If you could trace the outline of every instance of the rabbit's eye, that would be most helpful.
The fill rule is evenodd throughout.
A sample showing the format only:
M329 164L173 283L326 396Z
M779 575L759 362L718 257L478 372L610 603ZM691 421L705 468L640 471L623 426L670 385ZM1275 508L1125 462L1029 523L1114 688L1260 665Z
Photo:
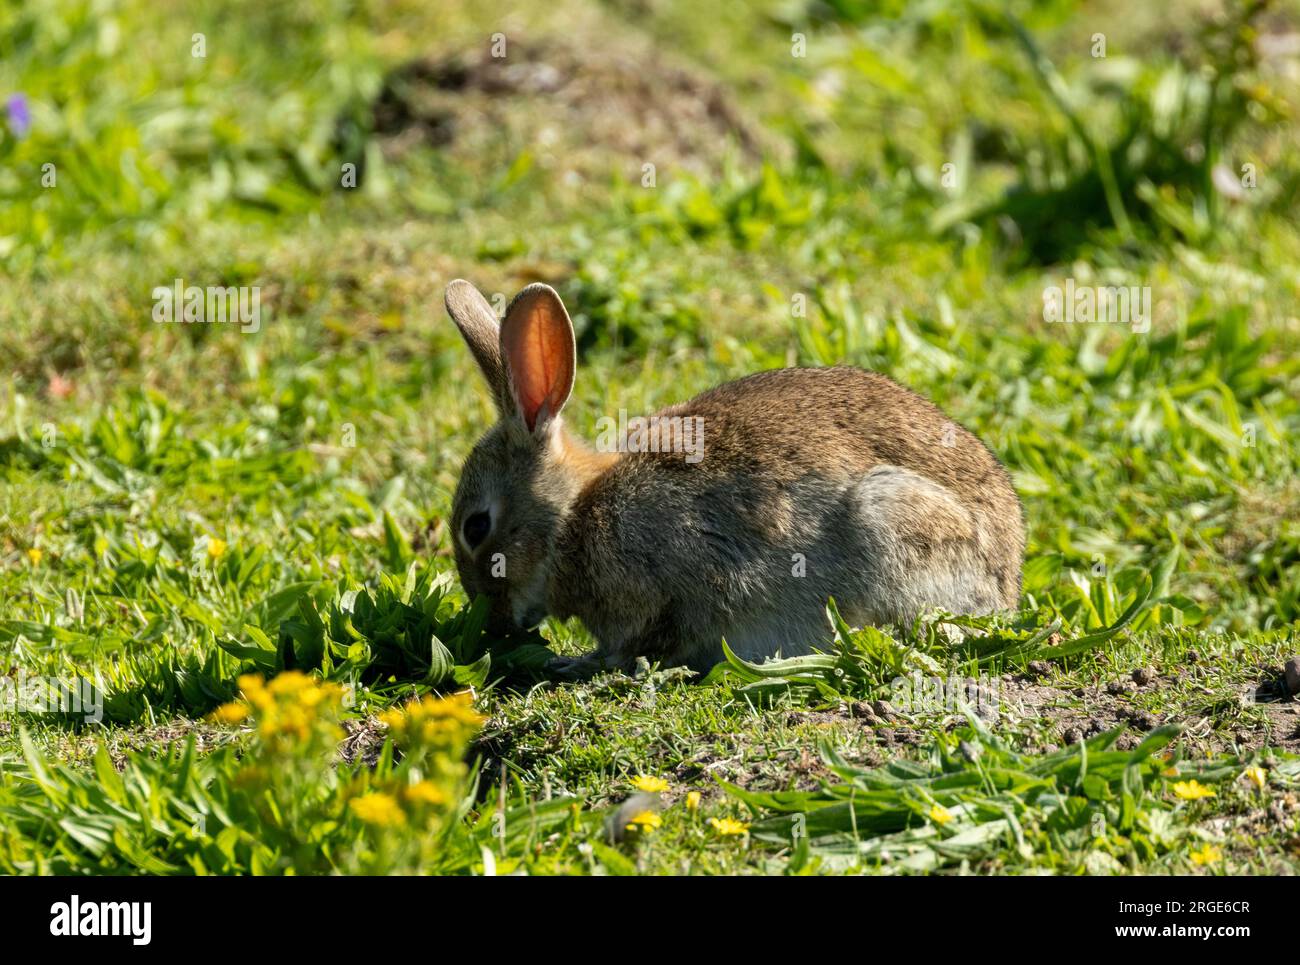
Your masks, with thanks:
M473 551L487 536L491 528L491 521L490 514L486 511L479 511L467 517L463 524L462 530L465 543Z

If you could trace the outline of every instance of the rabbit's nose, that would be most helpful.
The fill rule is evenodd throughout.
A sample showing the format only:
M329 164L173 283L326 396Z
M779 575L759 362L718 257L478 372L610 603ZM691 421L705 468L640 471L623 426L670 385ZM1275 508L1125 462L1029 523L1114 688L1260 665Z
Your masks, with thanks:
M546 615L546 610L542 607L533 606L514 614L516 628L522 630L530 630L534 628L542 622Z
M507 613L495 609L489 613L486 625L487 632L495 636L503 636L509 634L514 627L513 621Z

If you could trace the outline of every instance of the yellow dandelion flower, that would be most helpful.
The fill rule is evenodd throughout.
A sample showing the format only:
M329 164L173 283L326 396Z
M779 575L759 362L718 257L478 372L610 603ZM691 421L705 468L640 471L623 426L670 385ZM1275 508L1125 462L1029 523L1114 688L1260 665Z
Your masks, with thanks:
M209 720L216 723L229 724L237 724L246 720L250 712L249 706L241 701L233 701L221 705L208 715Z
M1208 843L1206 843L1198 850L1191 852L1190 857L1194 864L1202 866L1220 861L1222 858L1222 853L1219 848Z
M405 815L395 798L389 794L381 792L369 792L350 801L350 808L364 822L381 827L391 827L400 826L405 823Z
M402 709L391 709L382 713L380 719L398 739L415 741L427 744L451 744L464 739L468 731L480 728L487 719L473 710L471 692L464 692L443 698L426 695L423 699L410 701Z
M632 817L626 826L627 830L648 833L657 829L663 824L660 815L650 810L645 810Z
M709 823L720 836L732 836L743 835L748 832L749 824L730 818L710 818Z
M227 543L223 540L216 538L212 538L208 541L207 550L207 555L212 559L218 559L225 554L227 547Z
M1175 784L1173 789L1176 796L1183 800L1196 800L1218 796L1215 790L1200 783L1194 779L1189 781L1182 781Z
M701 802L701 792L697 791L691 791L686 794L685 805L688 810L693 812L699 809Z
M928 813L929 818L937 824L944 825L953 820L954 815L945 807L936 803L932 807Z
M275 705L275 699L265 686L264 678L259 674L245 674L237 678L237 683L244 698L251 706L262 712L267 712Z
M1266 787L1268 780L1268 773L1262 766L1254 765L1247 768L1244 772L1249 781L1255 785L1258 789L1262 790Z
M440 737L448 734L448 722L442 721L424 721L414 732L419 741L431 745L440 743Z
M296 695L313 687L314 683L312 678L298 670L287 670L278 675L267 685L267 689L275 696L287 696Z
M304 743L310 736L309 722L301 713L278 713L264 716L260 721L258 732L265 739L270 740L280 737L286 737Z
M659 793L669 790L669 783L663 778L641 774L634 778L631 782L632 787L639 791L647 793Z
M473 710L473 698L471 692L465 691L448 697L437 698L427 695L419 706L423 715L431 719L445 719L477 727L482 725L487 719Z
M436 805L446 804L449 800L446 792L429 781L423 780L407 787L404 792L406 799L419 804Z
M322 704L326 705L340 703L343 695L343 689L334 683L320 682L295 694L295 698L303 707L314 708Z
M26 554L32 566L39 565L43 558L44 554L42 550L36 547L32 547L27 550Z

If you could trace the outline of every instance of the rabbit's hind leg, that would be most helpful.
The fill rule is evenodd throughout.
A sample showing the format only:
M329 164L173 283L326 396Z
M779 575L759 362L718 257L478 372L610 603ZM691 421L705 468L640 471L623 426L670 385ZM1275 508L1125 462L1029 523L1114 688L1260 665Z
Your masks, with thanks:
M887 465L869 471L852 493L857 525L855 536L862 577L851 597L846 594L846 616L873 623L908 623L926 609L939 608L955 613L983 613L999 608L999 588L996 578L988 572L979 551L982 537L976 519L951 491L935 481L906 469Z

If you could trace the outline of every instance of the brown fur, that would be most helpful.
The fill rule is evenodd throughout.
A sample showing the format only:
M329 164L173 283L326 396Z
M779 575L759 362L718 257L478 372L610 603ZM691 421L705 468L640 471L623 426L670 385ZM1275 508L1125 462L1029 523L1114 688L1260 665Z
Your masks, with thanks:
M579 616L600 642L600 658L625 667L637 656L704 667L720 657L723 636L748 658L804 652L827 638L822 609L832 595L852 623L907 621L927 605L972 612L1015 606L1018 600L1024 536L1021 508L1006 472L985 446L931 403L881 375L849 367L773 370L730 382L658 414L703 419L704 457L693 464L680 452L596 453L568 434L558 417L568 392L555 390L541 371L549 366L564 380L567 349L552 347L562 329L553 323L563 306L548 288L529 286L530 321L507 317L504 327L546 324L547 337L535 342L557 359L529 373L530 397L559 398L557 411L530 430L525 415L508 412L477 446L466 465L454 504L453 533L460 534L466 516L489 505L496 514L492 535L472 552L457 538L457 560L467 592L490 595L498 627L540 618ZM510 381L513 367L532 365L525 357L496 369L490 356L482 370ZM486 562L504 553L506 576L494 579ZM477 334L476 359L483 342L481 318L471 324ZM510 398L498 380L497 398Z

